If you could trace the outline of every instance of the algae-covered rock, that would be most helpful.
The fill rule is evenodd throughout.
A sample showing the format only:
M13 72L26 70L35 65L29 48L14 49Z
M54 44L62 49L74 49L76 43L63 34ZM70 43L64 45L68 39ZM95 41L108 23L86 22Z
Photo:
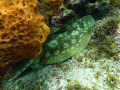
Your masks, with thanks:
M49 35L48 39L45 43L43 47L43 49L39 57L40 58L36 60L32 63L31 67L34 68L41 68L42 65L47 64L51 64L64 61L70 57L84 50L91 38L91 34L92 34L91 30L94 24L95 23L93 18L89 15L87 15L80 19L76 18L74 18L69 22L62 27L61 29L56 32L51 34L52 35Z

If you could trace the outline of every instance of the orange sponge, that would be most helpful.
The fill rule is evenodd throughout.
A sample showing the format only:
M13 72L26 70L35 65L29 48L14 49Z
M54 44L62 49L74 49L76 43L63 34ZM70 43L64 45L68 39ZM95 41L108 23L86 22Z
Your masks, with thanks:
M39 4L37 0L0 0L0 66L5 66L3 65L8 64L13 62L17 62L24 59L29 58L31 58L37 56L40 52L42 48L42 45L47 38L47 37L50 32L50 28L42 21L44 21L44 17L38 13L38 10Z

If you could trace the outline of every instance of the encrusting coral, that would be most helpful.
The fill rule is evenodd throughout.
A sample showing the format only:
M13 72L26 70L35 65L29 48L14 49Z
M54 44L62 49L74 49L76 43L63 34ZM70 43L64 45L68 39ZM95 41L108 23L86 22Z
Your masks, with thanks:
M7 65L8 65L13 62L17 62L27 58L31 58L37 56L40 52L42 48L42 45L47 38L47 37L50 32L50 28L43 22L44 20L44 16L40 15L38 11L39 4L37 0L0 0L0 69ZM0 74L2 73L1 71Z

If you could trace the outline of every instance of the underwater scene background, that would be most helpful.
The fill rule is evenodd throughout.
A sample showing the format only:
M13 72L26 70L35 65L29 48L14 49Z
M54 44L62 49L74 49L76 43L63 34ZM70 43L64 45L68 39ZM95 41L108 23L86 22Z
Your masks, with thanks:
M120 90L120 0L0 0L0 90Z

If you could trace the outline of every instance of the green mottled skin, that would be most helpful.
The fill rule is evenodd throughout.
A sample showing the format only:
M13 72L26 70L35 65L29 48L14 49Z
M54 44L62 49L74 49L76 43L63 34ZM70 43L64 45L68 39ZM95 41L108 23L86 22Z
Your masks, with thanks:
M70 22L65 25L59 30L57 32L53 33L50 35L49 35L47 40L43 46L43 50L40 55L38 59L33 62L31 66L33 68L39 68L42 66L40 65L47 64L51 64L60 62L64 61L70 57L78 53L79 53L84 50L91 38L91 34L92 34L91 30L95 22L94 22L93 18L89 15L87 16L86 16L80 19L76 18L72 19Z

